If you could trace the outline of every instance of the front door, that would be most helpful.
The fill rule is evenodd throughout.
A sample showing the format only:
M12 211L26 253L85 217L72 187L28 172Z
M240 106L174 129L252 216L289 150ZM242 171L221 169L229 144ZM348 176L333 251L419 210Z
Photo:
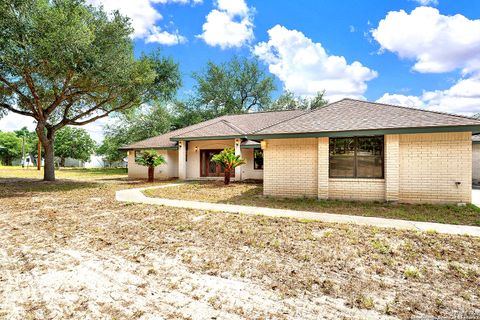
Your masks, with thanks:
M224 175L224 171L221 165L216 163L211 160L212 157L222 151L221 149L216 149L212 150L200 150L200 177L220 177ZM234 171L232 171L231 176L234 177Z

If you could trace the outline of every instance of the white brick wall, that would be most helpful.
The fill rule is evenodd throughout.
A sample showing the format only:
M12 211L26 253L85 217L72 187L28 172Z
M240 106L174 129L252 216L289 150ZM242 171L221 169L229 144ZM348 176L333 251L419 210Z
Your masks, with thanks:
M444 133L400 135L400 178L399 197L401 202L421 202L444 203L471 202L472 153L471 133L467 132ZM454 182L462 183L457 186Z
M399 160L400 152L400 137L397 133L396 135L384 135L384 166L385 188L385 200L394 202L399 201L399 186L400 180L399 176L400 164Z
M381 201L385 200L385 181L382 179L351 179L340 178L336 179L329 179L329 199L365 200L372 200Z
M267 145L264 151L264 194L267 195L289 197L317 197L317 138L310 138L308 139L274 139L266 141Z
M449 133L385 135L385 179L328 179L328 138L288 139L277 139L267 140L267 146L264 152L264 194L275 196L302 197L302 196L335 199L374 200L384 201L447 203L471 202L472 154L471 133ZM454 182L461 182L458 186Z

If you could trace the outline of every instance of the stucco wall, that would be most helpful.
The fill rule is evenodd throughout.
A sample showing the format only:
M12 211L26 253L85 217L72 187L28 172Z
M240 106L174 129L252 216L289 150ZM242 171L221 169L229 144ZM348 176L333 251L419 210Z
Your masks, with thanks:
M241 149L241 152L242 158L246 160L246 164L245 164L240 167L241 169L242 180L248 179L261 180L263 179L263 170L255 169L254 170L254 165L253 150L255 149Z
M475 183L480 183L480 144L477 144L477 143L472 145L472 178Z
M425 202L442 203L471 202L472 153L471 133L466 132L458 133L441 133L400 135L400 165L399 202ZM457 187L456 182L461 182Z
M186 164L187 171L186 175L188 179L195 179L200 178L200 149L215 149L234 148L234 139L230 140L215 140L195 141L191 141L188 143L187 158L187 166ZM199 147L197 151L195 151L195 147Z
M162 154L165 158L167 163L156 167L154 173L155 171L155 179L167 179L175 177L178 177L178 154L176 150L157 150L158 154ZM148 178L148 171L147 167L139 165L135 161L135 151L128 151L128 178L135 178L144 179Z
M266 148L264 151L264 194L267 195L289 197L317 197L317 138L309 138L307 139L274 139L266 141Z

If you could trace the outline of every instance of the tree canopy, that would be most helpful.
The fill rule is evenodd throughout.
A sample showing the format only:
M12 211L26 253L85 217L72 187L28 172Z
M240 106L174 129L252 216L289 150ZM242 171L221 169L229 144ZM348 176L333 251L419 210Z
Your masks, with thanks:
M22 156L22 139L18 137L15 133L11 132L0 132L0 155L1 163L5 165L11 165L13 160Z
M55 141L55 155L60 158L60 166L65 166L65 158L70 158L87 162L90 158L90 157L94 152L96 148L96 143L90 136L87 131L81 128L77 128L66 126L58 131Z
M303 97L295 95L293 92L286 90L266 109L274 111L302 109L300 110L313 110L328 104L328 100L325 99L325 91L319 92L313 97Z
M120 160L127 156L125 152L118 150L119 147L137 141L143 140L170 131L172 124L172 117L168 110L159 103L155 103L151 106L143 107L127 114L120 115L115 123L108 125L104 127L104 140L96 152L104 157L107 162L115 162Z
M188 99L183 102L176 104L177 116L185 121L178 123L188 125L226 114L235 114L262 110L270 104L271 100L271 94L275 89L273 78L267 75L264 69L260 67L258 61L244 58L233 57L230 61L219 64L209 61L205 70L193 74L192 76L196 83L194 86L194 92Z
M171 98L180 84L178 66L170 59L163 58L157 53L148 56L134 57L131 35L133 30L127 18L114 11L110 16L101 9L85 4L83 0L5 0L0 3L0 110L13 112L34 118L37 122L36 132L45 150L45 180L54 180L54 146L55 132L67 125L84 125L116 112L120 112L158 98Z

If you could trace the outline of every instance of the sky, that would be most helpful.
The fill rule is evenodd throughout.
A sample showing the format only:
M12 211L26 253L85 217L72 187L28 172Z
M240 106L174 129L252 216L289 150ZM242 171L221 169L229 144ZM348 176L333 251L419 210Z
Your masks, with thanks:
M191 77L192 72L201 71L209 60L217 63L227 61L234 55L258 59L267 72L274 77L277 88L275 96L287 89L303 96L310 96L325 89L328 100L333 101L348 97L468 115L480 112L480 1L462 0L341 0L296 0L87 0L91 5L103 6L106 11L117 10L131 18L136 55L160 48L162 53L173 58L180 66L184 85L178 94L180 98L190 92L194 83ZM26 125L33 129L34 123L28 118L11 114L0 121L0 130L14 130ZM85 127L98 142L102 139L102 125L110 120L106 119Z

